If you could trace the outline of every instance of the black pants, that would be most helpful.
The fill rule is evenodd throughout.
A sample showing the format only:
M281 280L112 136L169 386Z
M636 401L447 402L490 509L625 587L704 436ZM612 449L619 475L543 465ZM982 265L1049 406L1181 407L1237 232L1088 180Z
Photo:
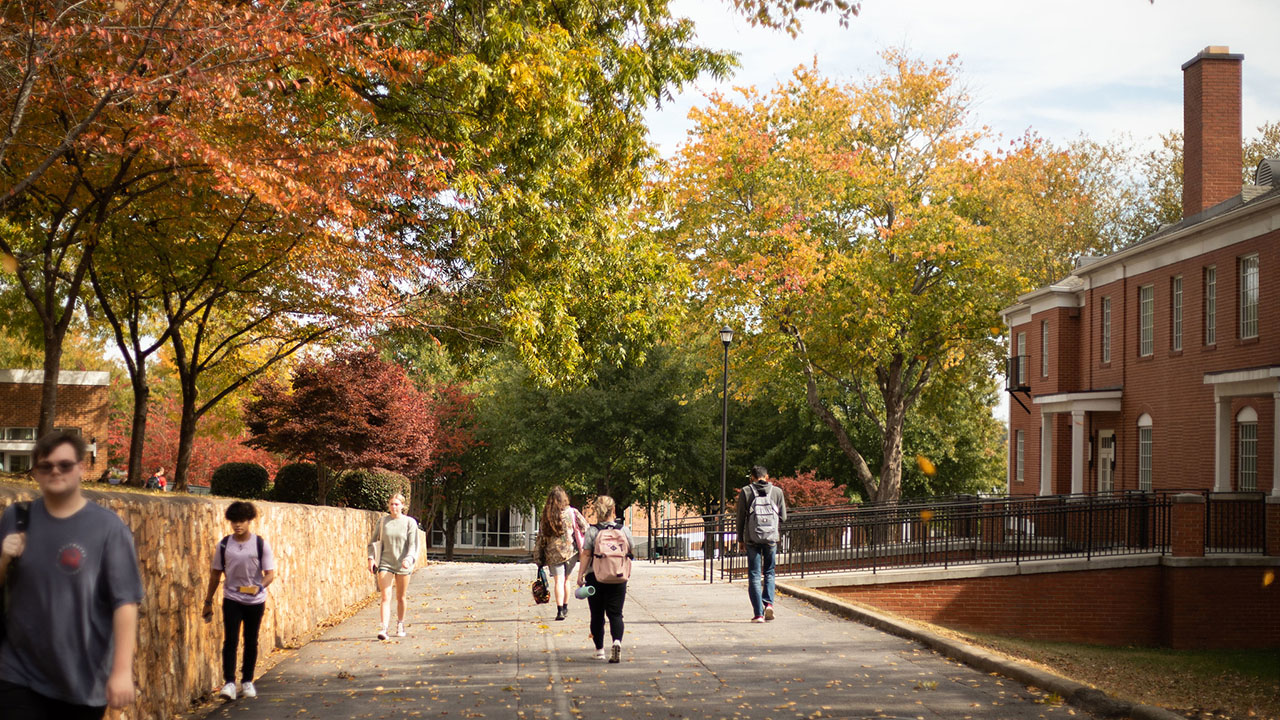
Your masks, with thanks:
M0 680L0 720L100 720L105 716L106 706L97 707L76 705L43 696L26 687Z
M235 679L235 663L241 624L243 623L244 648L241 675L242 682L251 682L254 678L254 672L258 649L258 636L266 604L248 605L224 598L223 603L224 642L222 654L224 682L233 683Z
M605 618L608 617L611 639L621 641L624 631L623 608L626 596L626 583L611 584L599 583L594 574L588 574L585 579L587 584L596 588L595 594L588 597L588 603L590 611L590 630L596 649L602 649Z

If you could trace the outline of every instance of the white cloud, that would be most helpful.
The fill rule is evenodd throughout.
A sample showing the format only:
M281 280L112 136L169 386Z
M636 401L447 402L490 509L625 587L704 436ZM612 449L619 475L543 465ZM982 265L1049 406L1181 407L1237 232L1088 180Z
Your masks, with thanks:
M975 120L1008 137L1030 128L1054 140L1069 140L1082 133L1102 139L1121 132L1141 139L1182 127L1182 64L1207 45L1227 45L1244 56L1244 127L1247 136L1261 123L1280 119L1280 43L1275 42L1274 29L1280 26L1280 3L1273 0L1155 0L863 0L861 13L843 29L828 16L807 14L803 34L795 40L780 32L753 28L723 0L677 0L674 12L694 18L705 45L738 53L742 68L725 82L703 80L661 110L650 111L651 136L665 155L673 152L689 130L688 109L703 102L704 93L744 85L770 87L786 78L795 66L816 61L828 76L854 80L880 70L879 52L888 47L903 46L914 56L933 59L959 54L965 81L975 100Z

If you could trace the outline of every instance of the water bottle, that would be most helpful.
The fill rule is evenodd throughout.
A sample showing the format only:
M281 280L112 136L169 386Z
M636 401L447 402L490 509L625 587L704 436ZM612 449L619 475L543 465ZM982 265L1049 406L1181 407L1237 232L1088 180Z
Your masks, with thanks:
M576 598L581 599L585 599L595 594L596 588L591 585L584 585L576 588L574 592Z

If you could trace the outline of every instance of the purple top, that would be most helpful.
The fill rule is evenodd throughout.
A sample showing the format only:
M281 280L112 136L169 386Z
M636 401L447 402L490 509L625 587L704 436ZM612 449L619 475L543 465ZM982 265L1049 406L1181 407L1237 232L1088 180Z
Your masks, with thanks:
M274 571L276 566L271 546L264 540L261 566L259 566L256 536L251 533L245 542L238 542L233 535L227 539L226 556L227 568L223 568L219 544L215 544L212 569L224 572L224 598L246 605L257 605L265 603L267 598L266 590L262 588L264 571ZM238 589L246 586L256 586L259 590L255 593L243 593Z

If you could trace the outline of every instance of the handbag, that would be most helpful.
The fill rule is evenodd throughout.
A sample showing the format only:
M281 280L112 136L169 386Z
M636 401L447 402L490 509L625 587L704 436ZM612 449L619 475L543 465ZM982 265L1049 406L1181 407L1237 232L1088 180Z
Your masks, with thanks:
M531 586L531 591L535 604L546 604L550 602L550 593L544 567L539 565L537 569L537 574Z

